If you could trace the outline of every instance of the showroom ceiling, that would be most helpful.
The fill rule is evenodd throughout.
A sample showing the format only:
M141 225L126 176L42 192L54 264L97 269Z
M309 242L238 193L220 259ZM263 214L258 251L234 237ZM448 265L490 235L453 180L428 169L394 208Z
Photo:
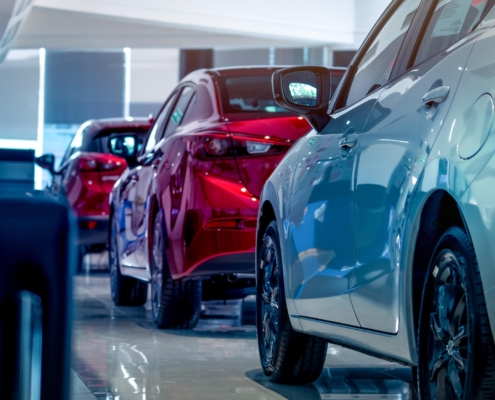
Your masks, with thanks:
M65 0L34 0L35 7L15 44L16 48L110 48L132 47L139 48L167 47L172 48L209 48L308 46L330 45L351 48L357 47L390 0L378 0L371 2L364 0L312 0L313 7L301 7L299 2L280 0L252 0L248 2L235 2L224 0L211 0L207 3L201 0L167 1L155 0Z

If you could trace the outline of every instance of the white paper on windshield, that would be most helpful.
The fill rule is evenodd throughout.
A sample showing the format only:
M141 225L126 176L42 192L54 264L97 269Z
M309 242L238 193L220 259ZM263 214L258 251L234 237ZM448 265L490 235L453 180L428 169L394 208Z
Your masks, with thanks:
M441 37L455 35L459 35L471 5L471 0L449 0L445 5L433 32L432 37Z

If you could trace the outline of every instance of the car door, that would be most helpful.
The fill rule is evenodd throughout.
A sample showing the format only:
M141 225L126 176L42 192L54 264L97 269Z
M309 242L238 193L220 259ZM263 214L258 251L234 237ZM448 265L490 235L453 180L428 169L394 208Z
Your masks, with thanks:
M169 243L168 255L171 266L183 265L184 249L182 238L183 234L183 221L186 210L184 205L183 198L188 158L188 150L184 139L187 134L187 127L183 126L183 122L190 119L190 104L195 102L195 87L191 84L185 84L182 88L180 96L170 116L165 130L164 139L161 148L163 163L157 170L156 183L156 194L160 200L163 210Z
M381 93L377 105L369 117L365 128L360 135L360 151L356 176L355 208L356 254L356 264L350 284L351 299L361 327L388 333L397 333L399 326L399 277L405 262L401 257L402 243L409 202L414 186L419 178L430 155L432 146L443 124L474 44L475 33L465 37L482 15L487 2L467 0L423 1L414 26L408 35L397 74Z
M160 139L152 149L145 155L140 169L138 167L137 176L135 210L140 210L132 213L132 226L138 232L136 243L135 259L138 265L147 267L149 258L146 242L147 235L145 234L148 220L148 211L150 204L150 194L156 192L155 187L168 187L169 185L171 170L174 166L174 160L175 156L173 152L175 141L173 135L180 124L183 118L194 91L193 86L185 85L178 89L177 101L173 102L173 106L168 113L163 128L163 132Z
M142 268L147 265L142 263L143 254L137 254L141 247L140 245L145 236L144 225L146 213L147 198L155 169L161 158L160 142L161 142L171 109L175 104L177 97L177 92L174 92L165 103L160 112L146 140L140 160L139 165L128 173L121 186L121 213L120 217L121 233L120 237L122 246L121 263L126 266Z
M421 0L408 0L392 5L378 25L375 32L367 41L344 79L341 92L337 95L339 108L331 114L331 120L324 130L318 134L314 132L305 137L299 156L290 208L290 274L291 278L290 287L296 309L301 316L355 326L359 326L349 295L350 282L356 261L355 248L355 172L358 167L359 139L364 129L369 115L375 111L377 101L390 76L406 33ZM390 110L382 109L375 112L385 118Z

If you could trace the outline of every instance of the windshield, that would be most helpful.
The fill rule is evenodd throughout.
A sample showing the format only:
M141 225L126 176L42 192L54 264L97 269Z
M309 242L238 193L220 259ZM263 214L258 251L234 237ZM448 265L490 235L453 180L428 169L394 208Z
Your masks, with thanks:
M268 71L263 75L239 76L221 76L219 80L222 102L223 112L227 114L234 113L281 113L288 114L289 112L278 105L273 98L271 78L273 71Z

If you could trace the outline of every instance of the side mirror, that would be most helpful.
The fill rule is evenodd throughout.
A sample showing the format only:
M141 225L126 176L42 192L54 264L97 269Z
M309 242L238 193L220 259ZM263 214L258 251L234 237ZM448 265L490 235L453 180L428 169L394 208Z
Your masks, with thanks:
M324 67L308 67L292 67L276 71L272 77L272 87L275 100L281 107L301 115L305 117L311 125L317 132L321 132L330 120L327 110L331 95L330 84L330 71Z
M55 156L52 154L45 154L35 159L35 163L42 168L48 170L51 174L55 174L55 168L54 170L55 160Z

